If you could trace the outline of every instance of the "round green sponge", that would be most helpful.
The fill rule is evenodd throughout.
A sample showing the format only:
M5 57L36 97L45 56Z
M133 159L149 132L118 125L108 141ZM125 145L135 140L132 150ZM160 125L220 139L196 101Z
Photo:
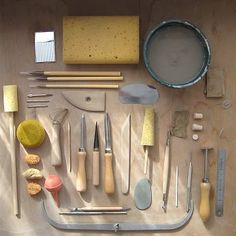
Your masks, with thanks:
M39 121L37 120L31 119L30 119L22 121L17 128L17 138L18 140L24 147L29 148L35 148L41 145L43 142L45 138L45 131L43 127Z

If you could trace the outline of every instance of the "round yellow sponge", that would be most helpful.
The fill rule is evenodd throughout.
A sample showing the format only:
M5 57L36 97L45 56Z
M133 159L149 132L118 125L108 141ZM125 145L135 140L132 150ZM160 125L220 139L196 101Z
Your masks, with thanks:
M38 120L30 119L29 119L20 123L17 129L17 138L18 140L24 147L29 148L35 148L41 145L43 142L45 138L45 131L41 124Z

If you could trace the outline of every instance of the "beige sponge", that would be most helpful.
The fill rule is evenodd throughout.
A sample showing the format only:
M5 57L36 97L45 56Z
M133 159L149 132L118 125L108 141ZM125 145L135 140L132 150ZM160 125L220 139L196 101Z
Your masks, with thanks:
M18 107L17 90L17 85L6 85L2 87L4 88L3 89L4 111L7 112L14 112L18 111Z
M145 110L145 114L143 128L141 143L142 145L147 146L153 146L155 141L154 138L154 127L155 113L153 108L146 108Z
M139 16L67 16L63 18L63 59L65 64L139 64Z

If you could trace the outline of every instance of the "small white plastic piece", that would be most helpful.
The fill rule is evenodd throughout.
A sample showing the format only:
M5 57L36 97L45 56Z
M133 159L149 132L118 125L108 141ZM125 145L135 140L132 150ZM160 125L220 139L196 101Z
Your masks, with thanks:
M203 130L203 126L198 124L194 124L196 123L192 124L192 130L195 131L202 131Z
M196 141L200 138L199 137L198 134L193 134L192 137L193 140Z
M193 116L194 119L199 120L203 118L203 114L201 113L194 113Z

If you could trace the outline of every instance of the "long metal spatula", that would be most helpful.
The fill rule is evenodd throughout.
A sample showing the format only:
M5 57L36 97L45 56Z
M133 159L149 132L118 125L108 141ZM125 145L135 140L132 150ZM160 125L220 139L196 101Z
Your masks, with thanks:
M126 85L120 89L119 94L119 99L121 103L128 104L141 104L148 105L153 104L157 102L159 98L159 94L156 88L150 85L139 83L132 83L134 84L130 84Z

